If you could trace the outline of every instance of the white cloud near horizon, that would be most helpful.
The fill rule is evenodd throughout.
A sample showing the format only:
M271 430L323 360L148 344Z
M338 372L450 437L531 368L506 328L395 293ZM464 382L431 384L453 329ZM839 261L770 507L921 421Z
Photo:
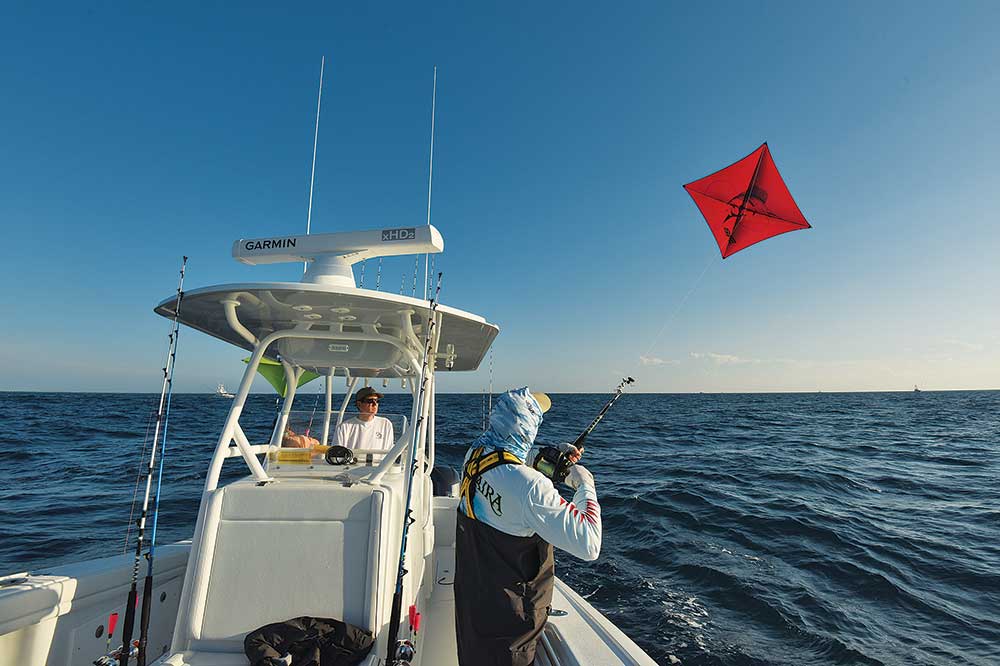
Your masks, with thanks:
M759 359L745 359L735 355L727 354L722 354L711 352L690 352L690 356L695 359L703 359L711 361L718 365L731 365L754 364L762 363L763 361Z
M678 365L679 361L676 360L664 359L657 357L643 356L640 356L640 363L644 366Z
M942 345L963 351L973 353L978 353L985 350L985 345L978 343L974 343L962 340L950 338L942 341Z

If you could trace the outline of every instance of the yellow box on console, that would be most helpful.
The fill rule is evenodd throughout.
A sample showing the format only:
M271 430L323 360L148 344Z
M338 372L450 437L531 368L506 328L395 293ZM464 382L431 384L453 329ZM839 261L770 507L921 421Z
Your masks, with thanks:
M305 448L283 448L269 453L269 461L282 464L311 464L314 453L313 449Z

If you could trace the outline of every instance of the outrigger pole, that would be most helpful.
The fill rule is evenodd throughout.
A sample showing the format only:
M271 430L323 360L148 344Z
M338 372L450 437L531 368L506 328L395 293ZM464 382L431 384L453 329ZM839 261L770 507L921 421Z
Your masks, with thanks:
M411 506L414 478L418 464L417 455L420 435L426 416L425 404L426 386L431 374L428 369L433 357L432 348L437 321L437 309L442 275L439 271L434 295L431 301L418 389L413 398L418 401L419 409L417 420L414 425L412 446L410 452L406 499L404 509L404 518L396 583L388 627L386 666L394 666L398 663L409 663L413 655L413 646L404 644L397 646L402 606L403 578L408 572L405 568L406 551L409 528L413 522Z
M177 298L169 340L166 361L163 368L163 378L154 434L147 471L145 492L142 509L138 519L138 530L131 584L126 603L119 662L121 666L126 666L129 662L137 601L137 585L139 568L156 454L162 428L164 450L172 387L172 381L179 330L179 314L184 292L183 287L187 256L183 256L177 291ZM148 558L147 576L144 582L143 601L137 662L140 666L144 666L152 588L153 541L155 537L156 514L158 510L160 482L162 478L162 460L161 456L155 500L153 531Z

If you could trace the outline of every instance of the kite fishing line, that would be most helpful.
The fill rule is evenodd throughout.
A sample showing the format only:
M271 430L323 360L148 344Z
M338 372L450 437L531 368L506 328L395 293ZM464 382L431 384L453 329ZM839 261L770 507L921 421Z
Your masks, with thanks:
M432 349L437 325L438 302L441 286L442 273L438 273L435 291L431 299L420 373L414 398L417 402L417 418L413 428L413 437L409 454L404 515L396 581L389 621L387 647L386 666L393 666L404 663L408 664L412 658L413 646L407 641L400 641L397 646L402 605L403 579L408 572L405 567L406 563L406 549L410 525L415 521L411 510L414 479L418 466L419 437L426 417L425 405L427 392L427 383L430 378L429 366L433 361ZM411 629L413 620L413 614L411 610Z
M647 350L644 354L640 356L640 365L644 365L650 354L664 333L679 313L688 300L697 289L710 267L717 263L714 257L708 261L693 285L674 308L670 315L666 319Z
M122 645L117 656L121 666L127 666L132 650L132 638L138 594L137 587L140 564L157 450L162 432L165 446L173 373L179 329L179 315L183 294L183 286L187 257L182 260L177 291L177 299L168 340L168 349L163 371L163 379L153 438L146 475L146 485L142 507L137 523L136 547L130 587L127 597L123 624ZM140 625L141 631L137 656L141 665L145 656L143 637L148 631L148 617L152 585L153 541L151 538L146 580L144 584L143 607ZM156 490L153 529L154 536L159 501L160 485L162 478L162 463L161 459Z
M750 246L779 234L800 229L810 228L808 221L803 217L774 163L768 146L765 141L761 146L745 157L724 168L683 186L701 213L709 227L724 259ZM640 363L657 365L661 362L649 355L671 322L698 286L714 259L704 269L695 284L670 315L644 355L640 357ZM750 218L754 221L748 233L744 233Z
M574 463L569 457L569 453L554 447L542 447L531 464L537 470L558 484L564 481ZM640 358L640 365L644 364L652 350L686 303L697 289L709 269L715 262L713 257L704 267L693 285L674 308L654 338L648 350ZM589 426L572 443L582 456L584 441L623 394L625 388L636 381L631 375L622 379L612 395Z
M532 462L532 466L556 483L562 483L565 479L574 462L570 460L568 452L562 451L554 447L542 447ZM623 394L625 388L635 382L634 378L630 375L622 379L612 396L603 407L593 421L577 438L572 444L582 455L584 441ZM662 326L650 345L649 349L639 358L642 365L665 331L697 288L713 263L713 258L705 266L693 285L675 307Z

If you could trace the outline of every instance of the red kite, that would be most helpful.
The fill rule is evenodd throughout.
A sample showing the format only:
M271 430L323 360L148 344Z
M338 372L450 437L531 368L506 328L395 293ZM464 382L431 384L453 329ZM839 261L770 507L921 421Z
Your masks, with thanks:
M776 167L766 142L751 154L729 166L684 186L706 220L720 248L723 259L736 252L773 236L811 227L797 206Z

